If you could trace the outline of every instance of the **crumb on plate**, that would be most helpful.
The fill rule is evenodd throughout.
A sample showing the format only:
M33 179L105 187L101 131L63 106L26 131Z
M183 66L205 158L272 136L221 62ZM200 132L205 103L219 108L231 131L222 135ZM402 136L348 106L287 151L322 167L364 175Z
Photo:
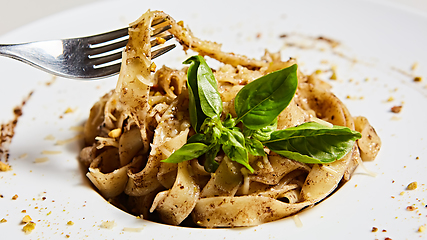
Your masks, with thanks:
M332 80L337 80L336 70L336 66L332 66L331 68L332 74L330 78Z
M417 209L415 206L409 205L411 206L407 206L406 209L406 210L411 211L413 211Z
M74 112L74 110L72 108L68 107L64 112L65 114Z
M30 216L29 215L25 215L22 220L22 223L28 223L32 220Z
M106 220L108 221L102 221L102 223L100 225L101 228L112 229L115 225L116 227L116 225L115 221L110 221Z
M414 77L413 81L416 82L421 82L422 81L422 77L421 76L418 76Z
M400 113L402 109L402 106L393 106L391 109L392 112L395 113Z
M412 182L409 184L408 185L406 189L409 190L413 190L417 189L417 182L415 181L413 182Z
M4 171L3 172L7 171L12 170L10 165L8 165L8 164L1 161L0 162L0 171Z
M29 222L24 226L22 230L27 234L31 233L35 228L36 224L36 223L29 221L31 222Z

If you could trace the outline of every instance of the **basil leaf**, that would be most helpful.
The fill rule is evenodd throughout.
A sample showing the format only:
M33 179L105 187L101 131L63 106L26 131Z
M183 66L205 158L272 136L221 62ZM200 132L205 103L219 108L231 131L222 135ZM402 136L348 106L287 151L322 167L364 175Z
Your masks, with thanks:
M361 134L346 127L338 126L334 126L332 128L313 122L308 122L295 127L288 128L283 130L272 132L270 140L263 142L270 150L294 160L306 163L329 163L342 158L344 156L351 150L354 144L355 140L361 138Z
M210 68L207 64L202 56L196 55L198 56L193 56L184 61L184 64L191 64L189 70L188 78L191 78L190 84L194 93L196 93L195 88L197 88L198 100L201 108L204 114L208 117L220 116L222 112L222 102L221 97L218 91L217 83L212 72ZM196 77L196 79L193 78Z
M210 148L205 154L205 158L204 167L205 171L212 173L216 171L219 165L219 163L215 161L215 157L216 157L220 149L221 145L220 144L216 144Z
M255 130L262 128L270 124L288 105L292 99L296 91L298 82L297 77L297 65L295 64L287 68L273 72L258 79L248 84L240 90L238 94L236 95L234 105L238 117L238 121L242 121L247 128Z
M236 129L225 129L221 137L222 148L224 152L231 160L239 163L243 165L251 171L251 173L255 170L249 165L248 152L246 148L245 147L245 139L243 135L238 128Z
M264 156L266 155L263 144L258 140L250 138L246 138L245 141L245 146L249 154L256 156Z
M186 64L190 64L187 73L187 84L189 95L189 108L190 122L196 133L198 133L202 124L207 117L202 110L200 103L198 88L197 79L197 70L200 62L190 61L188 59L182 63Z
M206 135L198 133L196 134L195 134L189 138L188 137L187 144L190 143L202 143L207 144L206 139Z
M178 163L196 158L197 158L209 150L211 148L207 145L202 143L186 143L186 144L182 146L182 147L171 154L167 159L163 160L162 161L162 162L173 163Z

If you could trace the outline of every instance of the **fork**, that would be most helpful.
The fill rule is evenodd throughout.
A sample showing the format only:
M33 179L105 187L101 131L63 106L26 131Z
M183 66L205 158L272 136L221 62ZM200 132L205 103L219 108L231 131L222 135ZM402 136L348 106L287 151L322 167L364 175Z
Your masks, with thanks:
M17 44L0 45L0 56L6 56L23 62L57 76L76 79L97 79L107 77L115 74L120 71L122 52L128 41L128 28L123 28L117 30L101 34L80 38L76 38L33 42ZM152 25L153 29L150 42L152 47L152 59L156 58L173 49L175 44L162 47L153 48L174 37L166 31L172 27L170 25L166 25L164 19L153 20ZM159 38L165 39L159 42Z

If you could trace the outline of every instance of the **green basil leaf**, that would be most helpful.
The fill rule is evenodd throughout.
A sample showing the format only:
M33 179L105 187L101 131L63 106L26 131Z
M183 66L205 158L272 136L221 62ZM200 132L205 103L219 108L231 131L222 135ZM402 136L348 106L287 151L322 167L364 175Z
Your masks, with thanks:
M220 144L216 144L210 148L205 154L205 158L204 167L205 171L212 173L216 171L219 165L219 163L215 161L215 157L216 157L220 149L221 145Z
M251 171L251 173L255 170L249 165L248 152L246 148L245 147L245 139L243 135L240 131L241 130L233 129L225 129L221 137L222 148L224 152L231 160L239 163L243 165Z
M246 138L248 139L245 139L245 146L249 154L253 155L254 156L264 156L266 155L263 144L258 140L250 138Z
M262 143L270 149L270 150L294 160L306 163L329 163L342 158L344 156L351 150L354 145L355 140L361 138L361 134L346 127L338 126L334 126L331 128L315 122L308 122L295 127L288 128L283 130L273 132L269 140Z
M189 108L190 122L196 133L198 133L202 124L207 117L204 113L201 107L198 89L197 78L197 71L199 64L199 62L188 59L182 63L186 64L190 64L187 73L187 84L189 95Z
M171 154L167 159L163 160L162 161L162 162L173 163L178 163L196 158L197 158L209 150L211 148L207 145L202 143L186 143L186 144L182 146L182 147Z
M206 140L206 136L205 134L197 133L195 134L189 138L188 137L187 144L190 143L203 143L207 145L208 145L206 141L208 140Z
M297 76L297 65L295 64L287 68L273 72L258 79L248 84L240 90L238 94L236 95L234 105L238 117L238 121L242 121L247 128L255 130L262 128L270 124L288 105L292 99L296 91L298 83Z
M212 72L210 68L207 64L202 56L198 55L197 56L193 56L184 61L184 64L191 64L189 69L190 75L188 73L187 76L192 78L190 84L194 93L196 92L195 89L197 86L197 91L199 103L202 110L204 114L208 117L220 116L222 112L222 102L221 97L218 91L217 83ZM194 77L198 78L195 81Z

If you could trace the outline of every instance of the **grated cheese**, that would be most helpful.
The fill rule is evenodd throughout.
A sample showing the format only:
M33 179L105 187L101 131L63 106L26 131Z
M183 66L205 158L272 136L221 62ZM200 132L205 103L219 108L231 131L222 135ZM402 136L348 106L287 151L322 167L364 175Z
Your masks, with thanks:
M326 165L321 165L321 168L326 171L333 175L337 175L338 173L337 171L330 167Z
M111 229L116 226L116 225L115 221L110 221L106 220L108 221L103 221L100 225L101 228Z
M55 137L52 135L48 135L43 139L46 140L55 140Z
M241 168L241 172L243 176L243 182L242 189L242 193L246 195L249 193L249 188L250 184L249 173L248 169L244 168Z
M46 150L42 151L42 154L47 155L61 154L63 152L61 151L51 151Z
M369 175L373 177L376 177L377 175L378 174L372 171L368 170L361 160L362 159L358 158L358 163L361 168Z
M84 135L82 134L78 134L80 135L77 135L69 139L63 140L59 140L54 144L57 145L63 145L67 143L81 139L85 138L84 137Z
M37 158L33 161L36 163L41 163L46 162L50 159L46 157L41 157L43 158Z
M162 145L158 147L159 151L160 149L161 151L165 156L170 157L168 156L172 155L172 152L167 149L166 149L164 145Z
M83 132L84 131L84 127L82 126L73 126L68 129L70 130L79 132Z
M318 118L314 117L315 118L311 119L312 121L327 127L332 128L333 128L333 124Z
M130 232L139 232L143 230L144 229L143 227L135 228L124 227L123 230L123 231Z
M295 221L296 226L300 228L301 227L303 227L302 221L300 219L298 215L294 215L293 217L294 223Z
M146 85L151 86L151 87L155 85L154 84L153 82L148 80L149 79L145 79L142 75L138 74L137 76L136 74L137 79Z

